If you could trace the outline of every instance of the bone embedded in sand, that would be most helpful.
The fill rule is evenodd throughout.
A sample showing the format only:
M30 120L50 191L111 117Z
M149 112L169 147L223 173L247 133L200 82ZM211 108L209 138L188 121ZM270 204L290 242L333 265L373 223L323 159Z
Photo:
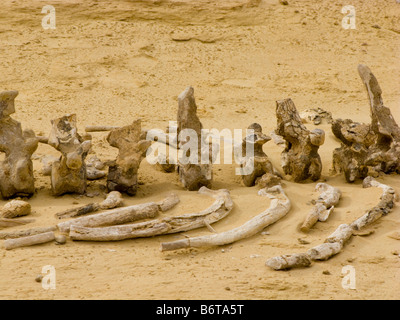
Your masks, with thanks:
M94 125L92 126L86 126L85 129L86 132L98 132L111 131L120 127L116 126L107 126L97 125L99 126Z
M41 227L33 228L25 230L22 230L10 232L0 232L0 239L12 239L30 236L34 235L48 232L52 231L56 231L56 226L51 226L49 227Z
M111 146L116 148L119 150L117 158L109 165L109 169L107 177L107 187L109 191L117 191L126 193L132 196L136 194L138 185L138 171L140 164L145 157L147 150L150 146L152 142L142 139L141 120L134 120L132 124L112 130L107 136L107 140Z
M34 222L36 220L32 219L16 219L14 218L10 219L4 218L0 218L0 228L4 228L18 226L23 225Z
M4 241L4 246L6 250L10 250L15 248L29 246L46 243L55 240L55 236L54 232L50 231L51 232L47 232L29 236L24 237L15 239L8 239Z
M123 199L121 194L117 191L112 191L107 195L106 199L99 203L92 203L82 206L65 210L65 211L57 213L56 217L60 219L64 218L80 216L100 210L112 209L123 205Z
M299 268L308 267L310 266L312 262L308 254L304 253L295 253L297 254L293 254L278 256L267 260L266 263L267 266L275 270L285 270L293 268Z
M48 143L61 153L61 158L52 163L51 179L52 193L57 196L67 193L75 193L82 194L86 191L87 183L87 177L85 159L91 147L91 141L83 139L77 132L76 119L76 114L68 115L52 120L52 129L50 134Z
M295 106L291 99L276 101L277 128L275 132L286 140L286 144L285 148L282 152L281 157L282 168L286 174L291 176L295 182L300 182L309 179L316 181L321 177L322 165L321 159L318 153L319 147L324 143L325 135L324 130L318 129L310 131L305 127Z
M15 112L14 101L19 91L4 91L0 93L0 152L5 154L4 160L0 161L0 193L3 198L7 199L18 196L32 196L35 191L33 171L33 165L31 157L38 147L38 140L32 130L22 130L20 123L9 116Z
M160 204L153 202L149 202L147 203L139 204L120 208L112 209L105 212L98 213L91 215L74 219L64 222L58 224L57 226L60 231L64 233L68 233L72 225L88 227L97 227L109 225L115 225L127 223L143 219L153 218L159 213L160 209ZM172 197L176 203L175 199L176 199L175 195L170 195L166 198ZM169 201L165 199L165 203Z
M316 186L316 190L321 192L317 200L315 206L311 210L300 229L304 232L308 232L318 221L326 221L336 205L338 204L341 197L341 191L337 188L331 186L325 183L318 183Z
M162 243L161 246L161 251L175 250L185 248L195 247L218 246L232 243L254 235L261 231L266 227L276 222L287 214L290 209L291 205L290 201L280 185L267 189L262 189L259 191L259 195L266 196L272 199L269 208L260 214L251 219L244 224L236 228L223 232L210 235L189 238L172 242Z
M310 257L311 260L327 260L341 251L346 243L355 233L357 231L371 224L376 221L381 217L387 214L392 210L396 196L395 192L393 188L377 181L372 177L370 176L364 179L363 184L364 188L375 187L381 188L383 191L379 203L365 214L351 223L349 224L342 224L326 239L324 243L309 249L306 254ZM272 261L282 261L278 258L272 258Z
M178 109L177 120L178 126L177 131L179 144L178 145L182 151L183 149L184 157L179 157L177 168L180 180L185 188L191 191L198 190L203 186L211 187L212 175L212 153L209 148L212 148L212 144L206 144L202 143L203 137L201 133L203 127L197 115L197 107L194 96L194 88L188 87L178 96ZM204 163L205 160L209 160L208 163ZM208 155L209 159L204 159Z
M390 109L383 105L382 91L375 76L367 66L360 64L358 67L359 74L366 88L370 105L370 110L371 124L366 124L355 122L349 119L337 119L332 124L332 131L337 138L342 142L340 148L336 148L333 153L333 166L334 172L338 173L343 172L347 181L352 182L358 179L365 179L368 175L377 177L381 171L387 174L393 172L400 173L400 129L391 113Z
M192 230L210 225L222 219L230 213L233 207L233 203L228 190L224 189L218 190L212 190L203 186L197 193L213 196L216 200L210 207L200 212L191 213L175 216L160 218L138 223L98 228L90 228L78 226L71 226L70 235L71 239L76 240L101 241L113 241L168 234ZM170 208L177 203L177 197L172 195L157 204L162 211Z
M387 185L380 183L371 177L366 177L363 182L364 188L375 187L382 188L383 192L380 198L380 202L375 206L369 210L362 216L353 222L351 225L354 230L359 230L371 224L383 216L387 215L388 213L392 211L395 202L396 194L393 188Z
M271 187L280 183L280 177L274 173L277 171L274 168L267 155L263 150L263 145L272 139L263 133L261 125L254 123L248 127L249 134L243 139L241 152L242 162L241 160L242 180L244 185L250 187L255 185L256 181L262 184L262 187ZM251 162L251 166L247 165ZM244 172L248 170L250 172Z

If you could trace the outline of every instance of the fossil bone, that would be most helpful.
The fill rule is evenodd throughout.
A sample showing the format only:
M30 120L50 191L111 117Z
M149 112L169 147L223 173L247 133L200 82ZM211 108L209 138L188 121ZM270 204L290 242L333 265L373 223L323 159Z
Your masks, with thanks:
M71 227L70 237L74 240L108 241L112 241L144 237L149 237L164 234L168 234L192 230L206 226L211 229L211 225L227 216L233 208L233 203L230 197L229 191L225 189L215 190L211 190L203 186L199 189L198 193L212 196L216 201L208 208L200 212L186 214L178 216L166 217L138 223L126 225L97 228L91 228L76 226Z
M107 140L111 146L118 148L119 152L116 160L110 164L107 179L107 187L109 191L117 191L126 193L129 195L135 195L137 191L138 179L138 170L141 162L144 158L151 143L150 141L143 140L141 136L141 119L135 121L131 124L120 128L114 129L107 135Z
M325 137L324 131L320 129L315 129L310 131L304 126L293 102L291 99L276 101L276 107L277 125L276 134L282 136L286 141L286 146L281 155L282 167L286 175L290 175L296 183L309 179L315 181L320 178L322 169L322 163L318 151L319 147L324 143Z
M262 127L257 123L253 123L247 129L254 132L244 137L242 144L242 153L244 156L245 164L241 164L241 168L253 166L250 174L242 174L242 178L244 185L249 187L254 186L256 182L262 184L262 187L271 187L274 185L279 184L280 178L276 173L276 171L273 166L268 157L263 150L263 145L271 139L270 137L262 133ZM251 149L253 151L251 155L247 154L248 144L252 144ZM251 161L251 166L249 163Z
M344 172L345 177L348 182L353 182L357 179L363 179L369 175L376 177L380 172L385 173L389 173L393 172L400 173L400 128L395 121L391 113L390 109L384 106L382 98L382 91L375 76L367 66L360 64L358 67L358 71L361 78L366 87L370 104L370 110L371 124L356 123L349 119L344 120L340 119L335 120L332 125L332 131L337 138L341 141L341 147L334 150L333 155L333 169L334 173Z
M363 184L363 188L376 187L381 188L383 192L380 198L380 202L376 206L369 210L363 215L350 224L342 224L326 239L324 243L310 249L305 253L300 254L302 255L306 255L312 260L326 260L339 253L343 248L345 244L352 236L357 234L357 231L371 224L383 216L388 214L392 209L394 205L396 195L393 188L384 184L380 183L370 176L364 179ZM297 259L285 259L286 255L271 258L267 260L266 265L276 270L288 269L292 268L310 266L306 262L304 265L297 263ZM279 264L282 259L287 262Z
M189 190L199 190L201 186L211 187L212 175L212 163L203 163L205 155L212 156L212 152L209 151L212 147L212 144L204 146L201 139L206 139L202 136L201 131L203 127L197 115L197 108L194 96L194 90L192 87L188 87L178 96L178 103L179 101L177 120L178 126L177 131L179 144L179 148L184 150L187 161L183 162L180 156L178 160L177 170L179 174L179 177L184 187ZM197 137L197 144L191 140ZM186 149L186 147L190 145L195 148ZM189 136L194 133L196 136ZM196 159L193 162L189 159ZM193 152L197 154L192 154Z
M53 194L57 196L67 193L75 193L82 194L86 191L87 183L87 177L85 159L91 147L91 140L85 140L78 134L76 124L76 114L68 115L52 120L52 129L48 139L48 143L62 154L59 160L57 160L52 163L51 178L51 183Z
M280 185L278 185L268 189L262 189L259 191L259 195L266 196L272 199L269 208L248 221L244 224L236 228L223 232L210 235L189 238L171 242L161 243L161 251L177 250L178 249L194 247L217 246L229 244L254 235L261 231L268 226L274 223L286 215L290 209L291 203Z
M340 190L325 183L318 183L316 186L316 190L321 192L318 198L314 207L312 208L301 227L301 231L307 232L314 226L317 221L326 221L334 209L334 208L339 202L341 195Z
M6 250L10 250L15 248L29 246L40 244L48 242L55 240L55 235L53 231L49 231L49 232L42 233L34 235L13 239L8 239L4 241L4 246Z
M148 218L153 218L161 211L168 210L179 202L179 198L175 194L171 194L164 200L160 202L151 202L113 209L109 210L105 212L97 213L88 216L80 217L60 223L57 226L60 231L64 233L68 233L72 225L76 226L91 227L97 227L101 226L122 224Z
M14 101L19 91L5 91L0 93L0 152L5 153L5 159L0 162L0 194L6 199L18 196L31 196L35 192L33 170L33 165L31 157L37 148L38 144L38 140L32 130L22 130L20 123L10 117L11 114L15 112Z
M105 200L99 203L92 203L82 206L66 210L67 211L60 212L56 214L56 217L60 219L72 217L76 217L101 210L111 209L122 206L123 202L122 195L117 191L111 191L107 196Z

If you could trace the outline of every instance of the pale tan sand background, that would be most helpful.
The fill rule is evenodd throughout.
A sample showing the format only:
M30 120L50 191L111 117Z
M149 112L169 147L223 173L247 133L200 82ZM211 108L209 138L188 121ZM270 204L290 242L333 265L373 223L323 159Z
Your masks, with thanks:
M76 113L80 132L88 125L125 125L140 117L145 128L165 128L170 120L176 120L177 96L189 85L194 86L199 115L205 128L245 129L252 122L260 122L266 134L276 128L275 100L291 97L299 110L320 107L339 117L369 122L369 104L366 91L357 73L358 63L366 63L376 76L383 90L383 99L400 124L400 5L394 0L349 1L290 0L286 7L276 0L249 0L72 1L2 0L0 15L0 90L19 90L14 118L38 134L49 134L50 120L68 113ZM400 207L370 227L375 232L367 237L353 237L342 252L328 261L315 263L310 268L278 272L265 267L265 260L276 255L301 252L321 243L340 224L352 221L378 202L380 193L378 189L363 189L360 183L347 184L342 176L330 177L332 150L340 145L326 124L318 126L327 132L326 142L319 150L324 164L323 179L342 190L343 200L326 223L318 223L307 236L299 231L299 226L311 208L310 201L318 196L314 189L316 183L298 184L285 181L283 185L294 206L285 218L266 229L269 234L260 234L228 246L163 253L159 251L160 242L184 238L183 234L106 243L68 241L66 245L49 244L0 252L0 298L5 299L400 299L400 258L395 252L400 250L400 241L389 238L389 234L400 229ZM176 174L163 173L143 160L139 173L140 186L136 197L125 197L127 205L161 199L172 190L180 196L182 202L165 216L202 210L212 203L212 199L183 190ZM73 206L101 200L105 180L90 183L88 193L101 193L93 198L68 195L57 198L51 197L49 177L41 176L40 156L58 153L50 147L40 144L34 161L37 192L30 200L36 221L28 227L56 225L55 213ZM214 166L214 188L228 188L236 205L231 214L213 227L218 231L224 231L240 225L266 208L270 200L257 195L258 187L246 188L234 173L235 165ZM93 150L101 160L113 159L117 152L105 141L106 133L94 133ZM34 279L46 264L56 268L56 289L46 291ZM56 30L43 30L41 8L48 3L56 7ZM356 30L343 30L341 7L352 4L356 9ZM342 267L352 265L356 271L356 290L342 289ZM280 168L280 148L271 141L264 146L275 167ZM400 175L390 175L378 179L400 191ZM185 233L191 236L209 233L205 228ZM310 244L301 244L297 238L305 239Z

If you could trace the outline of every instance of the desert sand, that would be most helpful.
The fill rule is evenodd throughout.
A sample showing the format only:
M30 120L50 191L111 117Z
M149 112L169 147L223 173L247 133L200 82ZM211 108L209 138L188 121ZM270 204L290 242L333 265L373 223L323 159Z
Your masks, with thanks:
M51 119L76 112L80 133L88 125L123 126L141 117L143 127L165 129L170 121L176 120L177 96L189 85L194 87L199 116L205 128L245 129L250 123L259 122L267 134L276 128L275 101L291 97L299 111L320 107L332 113L334 118L348 118L369 123L369 104L366 91L357 73L358 63L368 64L380 83L385 104L400 124L400 4L393 0L350 1L314 0L288 0L289 5L281 5L278 0L194 0L94 1L62 0L44 1L2 0L0 13L1 73L0 90L19 90L14 118L41 135L47 135L51 128ZM51 243L6 251L0 247L0 299L347 299L400 299L400 241L387 236L400 229L400 206L371 226L371 235L353 237L342 252L327 261L314 263L308 268L276 272L265 265L266 259L278 255L305 251L319 244L342 223L349 223L379 202L380 190L375 188L363 189L360 181L353 184L346 183L343 175L331 176L332 151L340 145L327 122L317 126L326 131L326 142L319 150L324 165L321 180L341 189L343 198L327 222L318 222L307 235L299 229L318 194L314 189L317 182L297 183L285 180L282 184L292 203L292 209L283 219L265 229L263 233L227 246L164 252L159 251L160 243L210 233L206 228L175 235L104 243L67 241L64 246ZM35 221L29 227L56 225L54 214L65 209L103 199L105 179L89 183L88 196L66 195L55 198L51 194L49 177L41 176L41 156L58 154L52 147L41 144L33 157L37 191L30 201ZM176 173L165 173L143 160L139 170L140 187L135 197L124 196L126 205L160 200L172 190L179 195L181 203L164 215L174 215L202 210L212 203L213 199L183 189ZM259 187L246 188L234 173L236 164L214 165L214 189L225 188L230 190L235 207L227 217L212 226L219 232L238 226L268 207L270 199L256 195ZM102 160L114 159L118 151L107 144L105 133L93 133L93 152ZM56 271L56 289L45 290L35 279L45 265L53 265ZM41 8L49 4L56 8L56 29L43 30ZM356 10L356 29L343 29L341 8L352 4ZM342 268L349 265L355 268L356 289L344 289ZM270 141L263 148L279 171L281 148ZM388 175L377 178L400 192L400 175ZM1 230L13 231L27 228L23 226Z

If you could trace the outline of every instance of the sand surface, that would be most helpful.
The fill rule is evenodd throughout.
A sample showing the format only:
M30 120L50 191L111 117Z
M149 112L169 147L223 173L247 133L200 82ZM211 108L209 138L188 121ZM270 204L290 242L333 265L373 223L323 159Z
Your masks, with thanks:
M80 132L88 125L125 125L140 117L145 128L166 128L168 121L176 120L177 97L189 84L194 87L199 116L205 128L245 129L252 122L260 123L267 134L276 128L275 101L291 97L299 110L320 107L331 112L334 117L369 122L369 104L366 91L357 73L357 64L364 63L370 67L382 87L384 101L400 124L400 5L394 0L351 1L356 9L356 30L343 30L341 9L348 1L316 0L289 0L289 5L282 5L276 0L206 0L102 1L54 0L50 2L56 9L56 30L43 30L41 8L49 1L2 0L0 16L0 90L19 90L14 118L38 134L47 135L51 127L50 120L68 113L76 113ZM333 149L339 146L327 123L318 126L326 131L326 142L320 149L323 165L323 180L341 189L343 194L341 202L327 222L317 224L310 233L304 234L298 229L310 208L310 201L319 195L314 190L316 183L298 184L285 180L283 186L294 206L287 216L260 234L227 246L162 253L158 250L161 242L210 233L206 228L180 234L151 238L102 243L69 241L64 245L48 244L0 252L0 299L400 299L400 255L400 241L388 237L393 231L400 231L400 206L371 226L372 235L353 237L342 252L328 261L315 263L310 268L278 272L265 267L266 259L281 254L301 252L321 243L339 224L351 222L379 201L380 189L363 189L360 183L347 184L342 176L330 176ZM34 157L37 192L30 200L35 221L29 227L56 225L54 214L67 208L103 199L105 180L90 182L88 192L93 197L69 195L56 198L51 195L49 177L42 176L40 158L47 154L58 155L50 146L40 145ZM164 215L174 215L202 210L212 203L212 199L183 189L176 174L166 174L143 160L139 173L140 186L136 197L123 196L127 205L159 200L172 190L179 195L182 203ZM245 188L234 172L236 165L222 164L214 166L214 188L230 189L235 206L229 216L213 226L218 232L237 227L269 206L269 199L257 195L258 187ZM105 140L106 133L93 133L93 152L102 160L114 159L116 152ZM56 290L44 290L35 278L47 264L56 269ZM356 272L356 290L342 288L342 267L352 265ZM270 141L264 149L279 170L281 148ZM400 192L400 176L390 175L378 178ZM8 227L8 231L19 230L27 227Z

